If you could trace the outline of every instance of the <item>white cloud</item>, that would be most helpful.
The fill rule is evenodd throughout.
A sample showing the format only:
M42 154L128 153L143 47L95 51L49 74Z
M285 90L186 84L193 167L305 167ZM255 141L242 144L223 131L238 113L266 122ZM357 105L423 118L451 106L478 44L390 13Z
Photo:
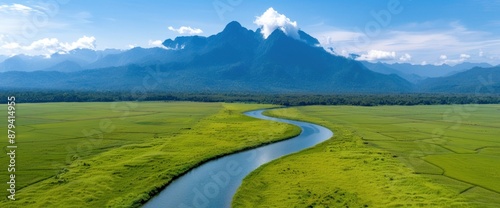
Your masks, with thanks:
M148 46L155 47L163 47L163 41L159 40L156 40L152 41L154 40L149 40L148 45Z
M91 49L95 50L96 46L96 38L92 36L90 37L86 36L82 36L84 37L78 39L77 41L70 43L61 43L62 48L64 51L68 51L76 49Z
M13 43L6 43L0 47L2 47L2 48L11 50L14 49L20 48L21 46L17 43L11 42Z
M466 60L464 59L469 59L471 56L467 54L462 54L461 53L460 58Z
M28 14L32 12L39 12L39 11L27 6L20 4L13 4L9 5L0 5L0 12L5 13L11 14L16 13Z
M299 39L298 28L296 21L292 21L284 15L279 13L271 7L267 10L260 16L257 16L254 24L258 25L261 29L261 33L262 33L264 38L266 38L273 32L277 29L279 29L289 36L294 38Z
M355 40L365 35L362 33L349 31L337 30L331 30L333 31L328 31L319 33L316 35L319 40L320 44L325 45L337 45L337 43Z
M408 62L412 60L412 56L410 54L406 53L400 57L399 60L403 62Z
M46 51L49 53L53 53L57 51L58 51L60 44L57 38L45 38L32 42L30 45L22 47L23 50L30 51Z
M173 49L172 48L168 48L163 45L163 41L161 40L149 40L148 42L148 46L146 47L151 48L161 48L169 50Z
M442 60L436 58L443 54L459 58L460 54L473 54L468 60L472 62L487 62L493 64L500 62L496 60L489 59L490 56L500 57L500 40L497 35L489 31L472 30L463 25L458 22L454 22L434 21L436 22L414 23L406 25L391 27L392 29L382 30L378 36L370 37L366 35L359 29L344 29L325 26L326 31L316 31L313 36L318 37L323 47L333 47L338 51L346 50L350 53L354 53L361 54L371 49L375 49L385 51L404 51L412 55L411 63L420 63L424 60L431 64Z
M462 54L464 53L460 54L458 58L454 59L449 59L449 57L445 55L441 55L440 58L441 61L436 63L436 65L440 65L445 64L450 65L454 65L462 63L471 58L471 56L467 54Z
M198 28L192 28L188 26L181 26L181 27L177 29L171 26L169 26L168 29L172 31L176 32L180 34L189 34L191 35L196 34L200 34L204 32L200 29Z
M95 37L84 36L73 42L61 42L56 38L46 38L34 41L29 44L25 45L15 42L5 42L1 43L0 47L4 53L4 55L6 51L8 55L16 54L37 55L42 55L49 56L54 53L59 52L65 52L70 51L76 49L91 49L95 50L96 46L96 41Z
M396 57L396 53L394 52L385 51L375 50L369 50L368 53L360 55L356 60L371 61L394 60Z

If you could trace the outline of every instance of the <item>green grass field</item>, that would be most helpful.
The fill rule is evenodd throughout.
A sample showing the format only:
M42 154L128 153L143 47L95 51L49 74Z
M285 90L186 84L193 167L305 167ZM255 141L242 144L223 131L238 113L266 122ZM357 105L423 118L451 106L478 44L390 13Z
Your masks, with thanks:
M243 149L286 138L298 134L300 130L294 126L245 117L241 112L274 106L269 105L175 102L118 102L116 103L64 103L20 104L16 105L16 129L18 149L16 159L16 201L0 200L0 207L137 207L156 193L174 178L206 160ZM7 171L8 159L6 154L1 154L0 159L0 177L5 181L3 187L7 189L8 176ZM0 128L6 133L7 124L6 119L0 119ZM1 115L6 115L6 106L0 110ZM3 141L6 147L8 141L5 134Z
M323 125L335 131L335 137L315 147L270 163L258 169L245 179L233 202L234 207L458 207L498 207L500 203L500 124L497 119L500 112L500 105L462 106L393 106L371 107L335 106L313 106L273 110L267 113L277 116L308 121ZM137 207L176 177L206 160L240 150L296 135L299 130L289 125L254 119L240 114L244 111L274 106L268 105L176 102L119 102L115 103L63 103L21 104L16 107L17 154L16 159L16 201L0 200L0 207ZM8 181L7 167L8 159L4 153L0 158L0 177ZM7 129L6 119L0 119L0 129ZM6 115L6 108L1 108L0 113ZM3 141L7 145L6 134Z
M498 120L500 112L500 105L454 105L452 106L392 106L370 107L338 106L313 106L267 111L271 115L317 123L332 129L335 133L333 138L315 147L272 162L254 171L244 181L233 200L233 207L500 207L500 124Z

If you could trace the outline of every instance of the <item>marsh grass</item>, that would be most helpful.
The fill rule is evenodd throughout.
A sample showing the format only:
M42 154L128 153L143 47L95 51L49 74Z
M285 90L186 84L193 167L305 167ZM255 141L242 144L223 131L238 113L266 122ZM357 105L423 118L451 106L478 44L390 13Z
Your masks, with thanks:
M157 193L175 178L207 160L247 148L291 137L299 133L300 129L290 125L260 120L244 116L242 112L255 109L275 107L270 105L175 102L142 102L138 103L71 103L21 104L17 108L18 162L16 201L0 200L0 207L138 207ZM90 131L95 130L103 132L102 140L97 134L86 137L82 130ZM0 155L0 166L6 167L8 161L5 155ZM7 170L2 169L0 177L7 179ZM102 129L104 120L107 127Z
M499 105L482 105L474 107L464 106L475 110L461 117L459 125L443 118L444 112L461 106L393 106L371 107L335 106L312 106L266 111L268 115L313 122L332 129L335 134L333 138L310 149L279 159L263 166L250 174L244 181L233 200L233 207L497 207L500 203L499 185L500 163L499 145L500 124L496 122Z

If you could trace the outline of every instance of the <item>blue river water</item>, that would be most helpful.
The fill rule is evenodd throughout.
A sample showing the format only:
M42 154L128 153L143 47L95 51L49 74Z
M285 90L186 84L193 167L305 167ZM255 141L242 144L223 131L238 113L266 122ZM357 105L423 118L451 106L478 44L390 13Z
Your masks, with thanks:
M262 115L264 110L257 110L244 113L248 116L260 119L280 122L292 124L301 128L301 133L297 136L289 139L229 155L213 160L207 162L192 170L175 180L170 184L156 196L146 203L143 207L148 208L229 208L233 197L245 176L262 165L283 156L311 147L328 139L333 136L333 132L326 128L315 124L310 123L277 118L270 117Z

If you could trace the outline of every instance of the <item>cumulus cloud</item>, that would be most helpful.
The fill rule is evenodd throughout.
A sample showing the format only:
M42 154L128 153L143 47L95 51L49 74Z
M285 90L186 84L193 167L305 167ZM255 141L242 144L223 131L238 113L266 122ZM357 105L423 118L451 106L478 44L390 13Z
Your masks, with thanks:
M6 43L0 47L4 49L8 49L10 50L20 48L21 46L17 43L11 42L13 43Z
M469 54L472 56L467 61L476 62L487 62L494 65L500 63L500 59L491 59L490 56L500 57L499 48L500 44L500 40L497 35L488 30L474 30L460 24L460 22L430 21L421 23L416 22L398 26L391 29L380 31L380 35L373 37L369 37L363 33L363 28L345 28L325 27L311 34L319 39L324 48L332 46L337 50L346 50L350 53L356 53L361 54L370 49L374 49L386 51L403 51L411 54L412 58L411 63L419 64L423 61L427 61L430 64L435 64L442 61L439 57L445 53L449 59L458 59L461 53ZM398 54L398 57L403 54Z
M171 26L169 26L168 29L172 31L176 32L180 34L189 34L191 35L196 34L200 34L204 32L201 29L197 28L192 28L188 26L182 26L179 28L177 28L177 29Z
M412 58L410 54L406 53L404 55L399 58L399 60L403 62L407 62L411 61Z
M368 53L360 55L356 60L371 61L375 61L392 60L396 59L396 53L394 52L385 51L375 50L369 50Z
M461 54L460 57L460 59L465 59L463 60L468 59L471 57L471 56L467 54Z
M57 51L60 47L60 43L59 43L58 39L54 38L45 38L32 42L30 45L21 47L23 50L32 51L48 51L49 53L53 53Z
M96 46L96 41L95 37L91 36L92 37L85 36L81 38L80 37L77 41L70 43L61 43L60 45L62 46L62 50L67 51L68 51L76 49L90 49L95 50Z
M440 58L441 61L436 63L436 65L440 65L445 64L450 65L454 65L462 63L471 58L472 57L468 54L460 54L458 58L454 59L449 59L448 56L444 55L441 55Z
M163 47L163 41L159 40L149 40L148 45L148 46L153 47Z
M161 48L169 50L171 50L174 48L169 48L164 46L162 40L149 40L148 42L148 46L146 47L151 48Z
M254 24L258 25L261 29L261 32L264 38L266 38L273 32L277 29L279 29L289 36L294 38L299 39L298 28L296 21L292 21L284 15L279 13L271 7L267 10L260 16L257 16Z
M91 49L95 50L96 46L96 41L95 37L84 36L73 42L61 42L56 38L46 38L34 41L30 44L24 45L14 42L3 42L0 48L7 50L11 54L16 54L39 55L44 55L48 56L56 52L67 52L76 49Z

